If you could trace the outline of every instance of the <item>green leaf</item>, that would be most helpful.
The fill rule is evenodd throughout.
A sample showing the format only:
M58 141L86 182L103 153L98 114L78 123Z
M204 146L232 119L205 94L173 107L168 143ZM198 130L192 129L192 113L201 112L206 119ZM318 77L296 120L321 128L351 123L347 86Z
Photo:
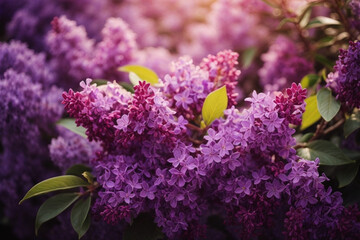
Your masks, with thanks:
M224 115L224 111L227 107L228 103L228 99L227 95L226 86L224 86L210 93L206 98L203 105L202 110L202 116L205 123L208 127L215 119L222 117Z
M285 18L281 20L277 27L277 29L281 29L286 23L296 23L297 21L297 19L295 18Z
M339 189L340 188L344 187L350 184L355 178L358 173L359 168L359 164L349 164L340 167L335 171L336 177L338 181L339 185Z
M321 117L317 107L317 99L315 95L313 96L311 96L304 100L306 104L305 111L302 117L302 121L301 130L303 130L309 127L318 121Z
M299 27L300 26L302 28L306 27L310 20L311 15L312 11L312 5L311 7L307 7L303 12L300 17Z
M93 170L91 168L85 165L81 164L76 164L72 166L68 169L67 168L66 175L73 175L81 177L83 175L81 174L87 171L90 172Z
M78 234L79 239L86 233L84 232L83 231L83 225L87 222L85 222L89 212L91 204L91 196L89 196L85 199L82 199L77 202L72 209L71 214L71 223L74 229Z
M149 215L151 214L146 214L142 213L137 217L131 225L127 227L123 233L123 240L155 240L162 239L163 235L159 227L153 222L153 218Z
M305 76L304 76L301 81L300 83L303 88L309 88L313 86L318 82L319 78L319 76L315 74L309 74Z
M354 163L354 161L347 157L337 146L332 143L328 141L322 140L315 140L317 141L310 142L305 148L301 148L297 150L297 154L301 157L305 159L311 160L315 160L317 158L321 159L320 160L320 164L323 165L327 165L336 166Z
M125 65L127 66L120 67L119 70L120 71L136 74L140 79L149 83L153 85L154 84L158 83L159 78L157 74L155 72L148 68L142 66L136 65Z
M134 93L134 90L133 85L130 84L126 82L119 82L118 84L124 88L126 90L131 93Z
M78 235L79 239L83 236L84 236L87 231L89 230L91 223L91 218L90 213L89 213L86 218L83 224L79 230Z
M317 104L319 112L324 119L328 122L332 120L338 112L340 109L341 104L333 97L331 91L326 88L322 88L317 94Z
M304 143L309 141L314 135L314 133L310 132L311 133L307 133L302 136L299 141L300 143Z
M338 21L332 18L327 17L323 16L319 16L314 18L306 25L306 28L314 28L328 26L340 25L342 24Z
M252 63L254 59L257 52L257 48L253 47L251 47L247 49L243 52L242 57L242 63L244 68L248 68Z
M61 119L57 122L57 126L58 125L62 126L73 132L87 139L86 130L85 128L81 126L77 126L75 122L75 119L67 118L63 118L65 119Z
M346 138L352 133L356 130L360 128L360 111L357 109L355 109L353 113L350 116L345 122L344 127L344 134Z
M73 203L79 198L79 194L75 193L63 193L54 196L45 201L40 207L37 213L35 224L35 231L37 236L38 230L42 224L54 218L65 210Z
M71 175L66 175L62 176L59 176L47 179L37 184L30 189L26 194L19 204L21 204L23 201L32 197L47 193L54 191L68 189L79 187L88 186L89 184L79 177Z
M320 63L327 68L331 70L332 70L333 66L334 66L334 62L330 60L324 56L319 54L316 54L315 56L315 60Z
M109 81L105 79L93 79L91 83L92 84L96 84L97 86L106 85Z

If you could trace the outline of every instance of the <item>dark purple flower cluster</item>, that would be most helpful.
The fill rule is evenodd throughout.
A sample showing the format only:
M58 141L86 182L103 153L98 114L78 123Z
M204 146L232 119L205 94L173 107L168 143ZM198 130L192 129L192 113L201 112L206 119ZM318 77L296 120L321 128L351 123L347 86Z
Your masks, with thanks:
M0 172L0 185L1 203L4 208L4 213L12 225L17 236L21 238L26 239L33 235L32 223L38 206L38 202L30 201L21 207L17 206L19 200L31 186L45 178L55 175L54 169L46 169L48 159L47 139L56 133L51 125L61 116L63 110L59 96L62 92L57 88L49 86L53 80L53 76L42 54L37 55L23 44L15 42L0 44L0 126L0 161L1 165Z
M340 49L339 57L334 68L334 72L330 73L327 78L328 86L335 92L337 99L349 107L349 108L360 107L360 100L358 94L360 90L360 69L359 65L360 53L360 42L359 41L355 42L350 42L348 50Z
M293 41L285 37L279 36L275 41L270 47L269 51L261 56L264 63L264 66L258 71L260 79L265 91L278 91L290 86L292 82L299 83L302 78L313 70L313 63L302 57L300 51Z
M353 18L353 20L351 22L354 28L355 27L359 32L360 30L360 1L358 0L351 0L349 4L350 7L352 12Z

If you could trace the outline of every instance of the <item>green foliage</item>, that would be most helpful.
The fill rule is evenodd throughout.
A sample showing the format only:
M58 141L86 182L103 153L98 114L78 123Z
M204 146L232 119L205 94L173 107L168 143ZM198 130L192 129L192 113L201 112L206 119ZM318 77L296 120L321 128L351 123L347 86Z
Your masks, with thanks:
M321 117L317 107L317 98L314 94L314 96L311 96L304 100L306 104L305 111L302 117L302 121L301 130L303 130L309 127L318 121Z
M358 173L359 168L359 164L355 163L357 164L349 164L342 166L341 166L335 171L336 177L336 179L338 180L339 186L337 187L341 188L346 186L350 184L354 180Z
M59 176L47 179L37 184L30 189L26 194L19 204L21 204L23 201L32 197L51 192L59 190L70 189L72 188L88 186L89 184L81 178L76 176L70 175L65 175L63 176Z
M88 171L86 171L82 173L82 176L87 179L88 183L93 184L94 182L94 178L92 174Z
M330 90L326 88L322 88L317 94L317 104L319 112L324 119L328 122L333 119L340 109L341 105L332 95L331 91Z
M346 121L344 125L344 134L346 138L352 133L356 130L360 128L360 111L357 109L354 110L354 111Z
M131 225L126 228L123 234L123 240L156 240L161 239L164 237L161 230L153 221L153 219L150 214L142 213L135 219Z
M79 198L79 194L75 193L63 193L54 196L45 201L40 207L37 213L35 224L35 231L37 235L38 231L38 230L42 224L52 219L61 213L65 210L73 203Z
M354 163L354 161L347 157L337 146L332 143L328 141L322 140L311 141L306 147L297 150L297 154L301 157L305 159L311 160L315 160L317 158L321 159L320 160L320 164L323 165L329 165L334 166L343 165L347 164Z
M77 202L72 209L71 214L71 223L74 229L78 234L79 239L86 233L90 225L90 219L89 212L91 204L91 198L89 195L86 199L82 199Z
M109 81L105 79L93 79L91 83L92 84L96 84L98 86L106 85Z
M82 174L87 171L90 172L91 172L92 169L89 167L85 165L81 164L76 164L72 166L68 169L67 168L66 175L72 175L79 176L79 177L83 176Z
M334 64L335 63L324 56L319 54L316 54L315 56L315 60L320 63L324 66L332 71L332 69Z
M334 19L323 16L319 16L310 20L306 26L306 28L310 29L311 28L316 28L320 27L333 26L340 25L342 24L338 21Z
M242 57L242 64L244 68L248 68L252 63L255 57L257 52L257 48L253 47L251 47L247 49L243 52Z
M152 85L157 84L159 79L158 75L155 72L148 68L142 66L136 65L127 65L122 67L121 68L120 66L119 71L128 72L129 74L130 79L135 79L135 77L135 76L144 81L145 81L151 84Z
M312 87L318 82L319 78L319 76L315 74L309 74L305 76L304 76L301 81L300 83L303 88L308 88Z
M208 127L215 119L222 117L224 115L224 111L227 107L228 103L227 91L225 86L222 87L210 93L206 98L203 105L202 110L202 116L205 123Z
M85 138L87 138L86 131L86 129L81 126L77 126L75 122L75 119L67 118L63 118L58 121L57 124L58 125L62 126L75 133Z
M309 141L314 135L314 133L310 132L312 133L307 133L302 136L299 141L300 143L304 143Z

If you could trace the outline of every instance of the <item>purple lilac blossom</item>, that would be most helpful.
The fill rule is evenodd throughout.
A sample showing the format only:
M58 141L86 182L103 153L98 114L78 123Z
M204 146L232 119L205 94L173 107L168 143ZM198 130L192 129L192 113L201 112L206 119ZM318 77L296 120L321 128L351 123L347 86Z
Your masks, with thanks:
M299 83L303 77L313 71L313 63L301 56L300 50L298 50L296 45L289 39L280 35L276 40L270 47L269 51L261 56L264 63L264 65L258 72L260 77L260 81L265 91L278 91L290 86L291 83L294 82Z
M162 91L142 82L135 86L135 93L129 97L124 91L106 91L102 87L98 88L89 82L82 83L83 91L75 93L71 90L63 95L66 110L78 123L86 128L89 138L100 141L105 150L98 155L96 171L101 188L93 210L108 223L115 223L121 220L130 221L143 211L153 213L157 224L168 237L175 238L193 232L191 225L201 226L201 218L212 207L224 214L228 227L235 227L242 238L252 238L270 232L272 236L293 239L301 237L308 239L336 239L341 235L357 236L359 226L357 221L358 211L349 212L343 207L340 194L324 186L325 176L318 173L318 160L314 162L300 159L292 147L296 143L292 135L295 131L288 124L301 124L301 115L305 109L306 90L295 84L282 93L274 94L255 93L245 101L250 102L250 108L239 111L232 107L225 111L225 119L216 120L208 131L208 135L200 146L190 141L191 135L188 130L175 131L180 123L186 124L171 108L176 106L167 101ZM198 76L198 71L179 72L176 76L185 77L185 81L171 81L176 86L191 78L192 73ZM337 222L348 217L353 227L341 228ZM187 88L176 91L182 96ZM299 213L303 214L301 218L292 216ZM187 69L198 69L190 64ZM283 233L275 232L282 228ZM293 228L296 224L301 227ZM98 112L102 118L100 122Z
M21 239L29 239L34 235L32 226L36 211L39 206L39 202L31 199L19 207L18 202L32 186L42 180L58 174L55 167L49 164L48 139L57 134L52 124L59 119L63 111L60 98L61 91L55 87L50 87L53 77L49 68L44 59L44 55L36 54L24 45L17 42L13 42L9 44L0 44L1 67L0 80L0 142L2 150L0 157L1 164L0 173L0 192L2 196L1 201L4 210L4 214L9 220L13 228L14 234Z
M360 69L359 65L360 51L360 42L359 41L355 42L349 42L349 48L346 50L341 49L339 55L338 59L334 67L334 72L329 73L327 80L327 86L331 88L334 92L338 100L343 103L349 108L360 107L360 100L358 94L360 91Z
M69 20L64 15L59 18L55 17L52 23L53 29L47 34L47 43L50 49L50 52L54 58L53 62L60 73L61 72L66 73L68 78L74 82L87 77L93 77L112 80L118 80L121 75L117 69L120 66L128 64L133 60L135 51L137 50L134 33L129 29L127 24L118 18L109 18L106 23L102 31L102 41L96 43L94 39L89 39L84 26L78 26L75 21Z
M353 19L351 22L355 29L356 28L359 32L360 30L360 1L358 0L351 0L349 4L351 11L352 11Z
M84 164L88 166L92 166L91 162L95 159L96 152L101 150L101 148L97 142L90 142L85 138L62 127L58 127L59 132L61 136L52 139L50 146L49 144L50 157L54 164L58 167L64 172L73 165L78 164Z

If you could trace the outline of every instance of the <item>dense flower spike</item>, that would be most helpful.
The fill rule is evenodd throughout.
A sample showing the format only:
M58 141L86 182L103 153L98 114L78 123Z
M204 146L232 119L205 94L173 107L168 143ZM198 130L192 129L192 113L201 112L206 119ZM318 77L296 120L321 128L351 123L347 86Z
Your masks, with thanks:
M77 25L75 21L69 20L64 15L59 18L55 18L52 22L53 27L47 37L47 42L49 46L51 54L55 57L55 63L59 72L65 72L68 76L74 80L82 79L88 77L92 77L103 78L111 80L119 79L120 74L116 68L129 63L134 59L134 53L137 49L134 33L128 27L121 19L112 18L108 19L102 31L103 40L95 44L94 40L88 38L85 28Z
M94 160L96 156L95 155L96 152L102 150L98 143L94 142L90 142L85 138L70 131L61 127L59 127L60 136L56 139L52 139L51 143L49 146L50 155L51 159L55 165L59 167L63 172L72 166L72 165L79 164L91 165L91 160Z
M289 87L292 82L299 83L302 78L307 74L313 71L313 64L309 61L302 57L300 52L295 44L289 39L285 37L278 37L274 43L270 48L268 52L262 55L262 60L264 61L264 65L259 71L260 79L265 91L278 91L286 87Z
M14 71L18 73L23 73L29 76L34 83L39 83L48 86L54 82L54 76L51 72L45 60L45 54L37 54L32 50L28 49L26 45L17 41L13 41L8 44L4 43L0 43L0 78L3 78L6 71L11 68Z
M219 52L216 56L210 55L201 62L200 67L205 70L209 72L209 80L214 82L214 87L218 88L225 85L228 95L229 102L229 106L236 105L236 101L237 99L238 93L234 92L239 76L241 72L236 67L238 64L237 60L239 56L237 53L236 53L229 50L225 51Z
M340 50L339 57L334 68L334 72L330 73L327 79L329 87L335 92L337 99L348 106L350 108L356 107L359 108L360 106L360 100L358 94L360 90L360 69L359 65L360 51L360 41L356 42L350 42L348 50Z

